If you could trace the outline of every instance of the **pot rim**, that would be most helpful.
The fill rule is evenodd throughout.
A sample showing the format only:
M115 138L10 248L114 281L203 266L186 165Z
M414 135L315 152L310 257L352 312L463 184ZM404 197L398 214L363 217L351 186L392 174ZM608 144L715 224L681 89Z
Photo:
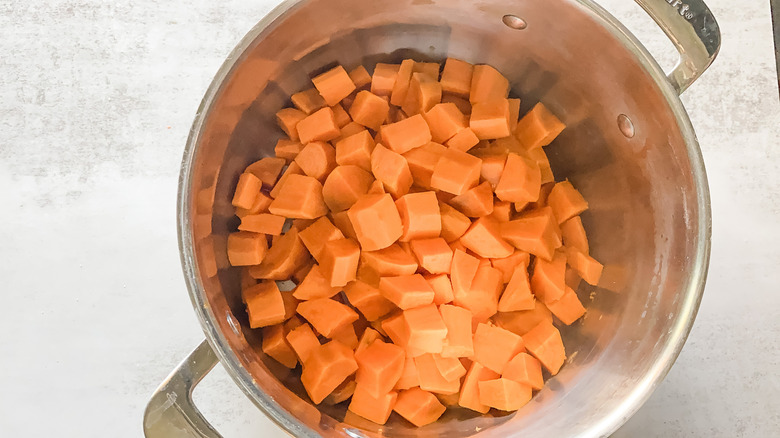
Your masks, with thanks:
M645 47L621 22L592 0L573 0L572 7L580 7L596 19L632 54L657 84L674 115L684 141L697 193L698 221L693 269L684 288L686 292L681 310L670 329L669 340L649 371L614 411L594 424L580 436L608 436L622 426L644 403L667 374L679 355L692 327L702 298L709 265L712 229L710 195L702 154L690 119L677 93L668 80L666 74ZM295 436L320 436L280 407L255 386L253 378L242 365L215 322L217 318L205 298L206 294L198 272L190 218L193 160L207 116L226 79L243 54L261 34L306 0L284 0L257 23L240 41L228 56L215 75L199 106L184 149L178 186L177 209L177 229L181 263L191 301L208 342L231 377L251 400L282 429Z

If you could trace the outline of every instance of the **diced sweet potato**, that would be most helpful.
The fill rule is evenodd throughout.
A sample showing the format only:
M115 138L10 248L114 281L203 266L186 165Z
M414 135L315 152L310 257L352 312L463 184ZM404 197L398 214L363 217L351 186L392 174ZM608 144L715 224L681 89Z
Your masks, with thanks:
M280 280L286 280L309 259L309 254L298 235L298 228L292 227L289 231L280 236L276 241L269 249L262 262L258 265L249 267L249 272L251 276L257 279Z
M227 245L228 260L232 266L243 266L260 265L266 254L268 249L266 235L243 231L238 232L232 233L228 236Z
M500 224L501 236L516 248L534 255L546 260L551 260L555 249L560 246L555 229L556 225L552 210L548 207L531 211L523 214L515 220Z
M323 183L328 176L336 166L336 151L329 143L322 141L314 141L307 144L296 157L294 161L298 164L305 174L316 179Z
M261 348L263 352L286 367L292 369L297 365L297 358L296 354L292 348L287 342L285 338L285 330L282 324L268 326L263 328L262 333L262 343Z
M330 280L324 274L320 265L314 264L302 281L293 292L293 296L300 300L307 300L323 298L330 298L339 292L340 288L330 286Z
M470 219L465 215L444 202L439 204L442 223L442 228L441 237L445 239L447 242L451 242L455 241L461 237L471 225Z
M551 302L547 305L551 312L562 322L567 325L570 325L585 314L586 310L579 299L575 291L570 287L566 286L563 296L558 300Z
M469 99L472 104L482 102L498 99L506 98L509 92L509 82L501 73L491 66L487 65L475 65L473 68L472 83L471 81Z
M331 106L338 104L342 99L346 97L356 89L355 85L349 75L343 67L340 65L332 69L313 78L312 81L319 93L328 105Z
M379 289L384 297L402 309L408 309L433 303L434 293L430 286L420 274L413 274L393 277L384 277L380 278Z
M373 139L368 131L364 130L342 139L337 142L335 147L337 164L342 165L355 165L367 171L371 171L371 155L374 149L375 144Z
M357 243L350 239L339 239L326 242L323 248L321 259L321 264L324 275L330 281L330 285L334 287L342 287L356 279L357 269L360 257L360 248Z
M480 403L504 411L515 411L519 409L530 401L532 394L531 387L509 379L502 378L498 379L482 381L478 383L480 398Z
M530 280L531 288L536 298L546 304L561 298L565 291L565 277L566 257L563 252L559 251L554 254L553 258L550 262L540 258L536 259L532 275Z
M382 141L388 148L397 153L402 154L428 143L432 140L431 132L425 120L422 115L418 114L395 123L384 125L381 130Z
M540 102L535 105L531 111L530 111L519 120L514 134L527 150L549 145L564 129L565 125Z
M428 272L432 274L440 274L449 273L452 259L452 251L445 240L439 236L435 238L412 240L410 243L411 249L417 259L420 266Z
M530 310L534 308L534 296L531 289L527 267L527 265L519 264L514 270L512 275L499 301L498 308L498 312L508 312L524 310Z
M450 139L458 133L468 127L467 118L461 112L454 103L441 103L436 105L427 112L422 114L429 127L433 142L443 143Z
M488 412L491 407L481 403L479 395L479 382L496 379L501 375L485 367L476 361L471 364L464 380L460 391L459 406L476 411L484 414Z
M473 104L472 111L469 121L469 127L480 140L498 139L511 135L509 117L510 117L509 102L506 98L499 98L494 100L486 100Z
M479 139L474 132L470 128L466 127L465 129L461 130L456 134L454 135L445 143L448 148L464 152L468 151L479 143Z
M580 216L575 216L560 224L562 235L563 244L570 248L575 248L584 254L589 255L589 245L586 233L583 226L582 221Z
M435 238L441 234L441 217L437 198L435 193L431 191L426 192L412 193L401 196L396 202L396 206L400 215L402 223L402 234L399 240L403 242L408 242L415 239Z
M331 341L317 348L310 353L308 360L304 363L301 378L303 385L312 401L317 405L321 402L334 390L351 375L357 371L358 367L352 350L337 341Z
M523 338L516 334L502 328L481 323L477 327L474 336L474 360L479 363L497 373L502 373L505 367L513 357L524 350L524 343Z
M275 155L280 158L284 158L287 162L292 161L303 148L304 146L302 143L288 139L281 139L278 140L274 149Z
M273 214L289 218L315 219L325 215L328 211L327 207L324 201L322 191L322 184L316 179L310 176L298 175L290 175L281 188L278 195L270 205L268 210Z
M455 58L447 58L441 76L441 85L444 92L451 93L459 96L468 97L471 90L474 67L472 64Z
M573 217L578 215L588 209L588 204L579 192L573 186L569 181L563 181L555 184L550 193L548 199L548 204L552 209L558 224L562 223Z
M361 264L372 271L379 276L392 276L409 275L413 274L417 271L418 265L415 257L404 250L397 244L393 244L388 247L377 251L363 251L361 257Z
M374 180L373 176L368 172L357 166L351 165L343 165L335 168L331 171L324 183L322 188L324 202L332 212L337 212L349 209L362 196L366 194Z
M248 209L252 207L260 191L262 184L261 180L258 177L251 173L242 173L239 178L235 192L232 201L232 205L238 208Z
M250 173L256 176L262 182L264 187L269 188L274 186L282 170L286 163L286 159L275 157L265 157L249 165L245 170L246 173Z
M523 338L526 347L531 354L538 359L547 370L553 375L557 374L566 359L564 346L561 337L560 332L548 321L542 321L535 327L525 334Z
M253 215L247 215L241 218L241 221L238 227L239 231L245 231L277 236L281 234L285 221L285 217L264 213L261 213Z
M403 154L406 160L413 178L413 182L419 186L425 188L430 188L432 175L436 164L447 148L442 145L434 142L430 142L425 145L411 150Z
M349 110L349 114L355 122L372 130L377 131L382 124L387 118L390 108L388 102L384 99L369 91L364 90L357 93L356 97Z
M357 88L361 88L371 83L371 76L365 68L364 66L360 65L349 72L350 79L351 79Z
M409 336L406 346L428 353L440 353L447 333L447 329L435 304L432 304L432 298L430 303L411 308L404 309L403 316ZM445 377L446 380L453 380L448 378Z
M382 394L377 397L374 396L360 384L357 384L349 406L349 411L377 424L385 424L391 413L396 403L397 396L397 392L393 391Z
M486 216L492 213L494 205L493 192L489 183L486 181L466 191L459 195L452 198L449 202L449 204L467 216L472 217L481 217Z
M348 324L351 324L358 319L358 315L349 307L332 299L325 298L304 301L298 304L297 313L307 320L314 328L319 333L326 337L331 337L334 332Z
M541 390L544 385L543 377L540 362L529 354L522 352L515 356L506 366L501 377L516 381L519 383L530 386L534 390Z
M379 96L390 96L396 80L400 65L396 64L391 64L377 63L373 73L371 85L371 92Z
M402 374L396 385L394 389L399 390L403 390L419 386L419 377L414 359L414 358L407 354L405 358L404 367Z
M495 190L496 196L503 201L514 202L533 202L538 200L541 183L541 174L538 167L535 162L523 156L511 152L507 157L505 166Z
M468 289L453 288L454 294L454 303L471 311L475 321L483 322L492 316L497 312L499 298L502 288L502 273L496 269L491 267L489 262L485 265L479 266Z
M391 196L387 194L379 195L367 195L360 198L348 211L348 217L354 229L363 251L375 251L388 247L402 235L402 225L400 216Z
M598 285L603 269L603 265L595 259L573 247L569 248L564 247L565 249L567 263L571 266L578 275L589 284L594 286Z
M400 392L394 407L394 411L416 426L421 427L433 423L444 413L446 409L432 393L423 390L419 388L410 388L410 389Z
M371 158L371 168L373 173L377 180L381 182L386 190L396 198L404 195L408 193L413 183L413 179L407 163L404 157L398 153L386 148L381 144L377 144L372 153Z
M434 168L434 171L431 178L431 186L436 189L456 195L461 194L478 184L481 167L481 160L464 152L448 149L441 157Z
M374 321L389 313L396 308L394 304L382 296L378 288L361 280L354 280L345 286L344 291L351 305L358 309L368 321Z
M335 119L335 115L333 111L330 107L326 107L313 113L297 123L296 128L298 136L302 144L307 144L314 141L329 141L336 138L340 135L340 129Z
M359 365L356 376L356 382L373 397L377 398L393 389L401 376L404 366L405 352L402 347L376 340L354 357Z
M456 379L448 381L442 376L437 367L432 354L423 354L414 358L418 373L420 382L420 388L427 391L439 394L453 394L458 392L460 388L460 379Z
M444 304L439 306L439 311L443 321L447 329L447 333L441 353L442 357L473 357L474 353L472 333L472 314L469 310L457 306Z
M296 354L301 364L305 362L314 350L315 350L321 345L316 335L308 324L303 324L289 331L286 337L288 343Z
M327 104L315 87L296 93L291 96L292 103L300 110L308 115L326 106Z
M281 323L285 320L286 313L285 304L282 295L274 281L264 281L242 291L242 298L246 304L249 321L251 328L259 328Z
M297 129L298 123L307 117L307 114L295 108L284 108L276 113L276 120L278 125L291 140L295 141L299 140L299 135Z

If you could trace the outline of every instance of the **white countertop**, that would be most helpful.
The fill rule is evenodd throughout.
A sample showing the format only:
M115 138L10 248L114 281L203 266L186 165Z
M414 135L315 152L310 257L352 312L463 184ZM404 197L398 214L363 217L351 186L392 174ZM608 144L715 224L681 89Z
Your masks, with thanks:
M140 0L131 4L106 1L46 0L34 1L10 0L0 3L0 217L0 255L4 310L0 319L0 428L5 436L140 436L144 406L157 385L203 338L182 279L175 230L175 202L180 156L194 113L209 82L226 55L250 27L275 5L276 1L214 1L162 2ZM690 338L673 369L644 407L617 433L617 437L780 437L780 156L780 113L768 1L708 0L723 33L723 50L713 66L683 97L701 144L711 184L713 217L712 259L706 292ZM286 436L258 411L218 365L194 395L204 414L227 437ZM602 0L667 66L675 57L661 33L632 1Z

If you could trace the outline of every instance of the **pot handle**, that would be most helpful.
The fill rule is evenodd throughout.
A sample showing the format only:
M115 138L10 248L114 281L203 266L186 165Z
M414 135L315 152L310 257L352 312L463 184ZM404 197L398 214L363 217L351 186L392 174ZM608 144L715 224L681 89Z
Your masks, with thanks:
M695 80L699 78L715 59L720 48L721 40L719 27L713 15L703 0L635 0L639 5L653 18L675 45L680 55L680 59L671 73L667 76L671 84L679 94L685 91Z
M204 340L193 352L178 365L154 393L145 410L143 427L146 438L190 438L194 437L205 438L220 438L221 436L207 421L193 403L192 396L193 389L202 379L217 364L218 359L208 342Z

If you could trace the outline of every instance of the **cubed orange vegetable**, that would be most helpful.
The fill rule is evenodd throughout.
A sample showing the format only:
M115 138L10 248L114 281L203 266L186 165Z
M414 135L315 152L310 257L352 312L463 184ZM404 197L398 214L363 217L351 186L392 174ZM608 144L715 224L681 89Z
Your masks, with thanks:
M302 111L308 115L326 106L327 104L315 87L307 90L292 94L291 99L296 108Z
M355 134L365 131L367 131L365 127L353 121L340 128L340 136L330 142L335 146L340 141ZM337 158L338 156L338 151L337 153ZM338 162L338 157L337 159L337 164Z
M307 117L307 114L295 108L284 108L276 113L276 118L278 126L284 131L291 140L295 141L299 140L299 135L297 128L298 123Z
M501 374L509 361L520 352L524 351L524 340L518 335L500 327L480 323L475 331L473 340L474 346L474 360L479 363L497 373Z
M454 303L471 311L474 320L480 322L486 321L497 312L499 297L502 290L502 273L496 269L491 267L489 262L485 265L478 266L477 270L469 288L464 290L457 289L453 288L454 294Z
M461 243L469 249L481 257L486 258L502 258L511 256L515 249L501 237L499 223L487 215L474 221L470 227L460 239Z
M279 177L283 168L286 164L286 159L275 157L265 157L249 165L244 172L253 174L262 181L264 187L268 188L273 187Z
M446 146L451 149L466 152L478 144L480 140L470 128L466 127L465 129L461 130L445 142Z
M555 184L550 193L548 199L548 204L552 209L557 220L558 224L562 223L573 217L578 215L588 209L588 204L579 192L573 186L569 181L563 181Z
M444 304L439 306L439 311L444 323L447 328L447 333L441 353L442 357L473 357L474 353L472 331L472 313L467 309L457 306Z
M381 329L385 330L385 335L390 338L393 343L406 349L408 354L414 356L421 354L419 353L412 355L407 346L409 335L408 329L405 323L402 311L391 314L380 320L379 320Z
M448 149L441 157L434 168L431 180L431 186L436 189L456 195L461 194L478 184L481 167L481 160L467 153L451 149Z
M502 273L503 279L503 283L507 284L510 280L515 268L520 265L524 265L526 270L530 263L530 254L522 251L516 250L509 257L497 259L491 259L491 263L493 267L499 269Z
M322 403L332 406L338 404L347 400L351 398L354 393L356 386L354 378L349 378L343 382L335 389L324 399Z
M410 243L412 251L416 257L420 266L428 272L432 274L436 274L449 273L452 259L452 251L445 240L442 238L438 237L436 238L412 240Z
M303 148L304 146L302 143L288 139L281 139L278 140L274 149L274 152L277 157L282 158L288 161L292 161Z
M379 289L383 296L402 309L408 309L433 303L434 293L430 286L420 274L413 274L391 277L384 277L380 278Z
M404 367L402 374L396 385L394 389L399 390L403 390L419 386L419 377L414 359L414 358L407 354L405 358Z
M269 206L269 212L276 215L291 218L314 219L325 215L328 211L322 195L322 184L316 179L310 176L298 175L290 175L281 188L278 195Z
M395 309L395 305L383 296L377 287L360 280L356 280L349 283L344 287L344 291L351 305L358 309L368 321L374 321L387 314Z
M372 396L377 398L383 394L390 392L394 387L401 376L404 367L405 353L403 348L394 344L376 340L354 357L359 365L356 376L356 383Z
M238 208L250 209L254 204L262 186L261 180L255 175L251 173L242 173L239 178L235 192L232 201L232 205Z
M492 218L498 222L507 222L511 219L513 211L513 203L502 201L496 201L493 205L493 211L488 217Z
M497 186L503 173L507 157L506 153L493 155L482 156L481 178L488 182L494 190Z
M238 227L239 231L245 231L270 235L280 235L285 222L285 217L264 213L259 214L243 216Z
M354 240L358 240L355 232L350 220L348 216L348 211L343 211L339 212L331 213L330 216L332 222L338 230L342 233L344 237L350 238Z
M298 164L293 161L287 167L280 178L269 193L272 198L278 197L279 193L287 180L293 175L304 175L303 171Z
M453 289L454 297L463 297L468 294L475 276L479 267L479 260L463 251L456 248L453 254L450 276Z
M483 217L491 214L493 210L493 192L489 183L486 181L452 198L449 202L449 204L467 216L472 217Z
M499 72L491 66L487 65L475 65L473 68L472 80L470 88L469 100L472 104L482 102L498 99L506 98L509 92L509 81Z
M356 97L349 110L349 114L355 122L372 130L377 131L387 118L389 113L390 107L388 102L384 99L369 91L364 90L357 93Z
M367 193L368 194L383 194L387 193L384 188L384 186L382 182L378 180L375 180L372 184Z
M350 71L349 74L350 78L358 89L370 84L371 82L371 76L365 68L364 66L360 65L359 66Z
M499 374L485 367L477 362L472 362L464 380L460 391L459 406L476 411L484 414L488 412L490 407L481 403L479 395L479 382L500 378Z
M402 234L399 240L403 242L408 242L415 239L433 238L439 236L441 232L441 217L437 198L435 193L431 191L425 192L411 193L401 196L396 202L396 206L400 215L402 223Z
M531 111L530 111L519 120L514 134L526 149L532 149L549 145L564 129L565 125L540 102L535 105Z
M540 169L541 177L542 184L551 183L555 183L555 178L548 158L543 148L534 148L526 151L528 157L535 161Z
M458 108L464 115L469 116L471 112L472 106L468 99L468 96L463 97L450 93L444 92L442 96L442 103L454 103Z
M519 119L519 115L521 100L516 98L508 99L509 103L509 111L510 131L513 135L515 133L517 125Z
M373 173L377 180L381 182L386 190L396 198L407 194L413 183L412 176L408 164L403 156L391 150L386 148L381 144L377 144L372 153L371 158L371 168Z
M504 369L502 376L504 378L516 381L519 383L529 386L534 390L541 390L544 385L541 364L537 359L526 353L522 352L515 356L507 365Z
M390 97L390 103L396 106L401 106L405 100L408 91L412 73L415 62L411 59L406 59L401 62Z
M533 309L524 311L508 312L500 312L493 317L494 322L499 326L514 333L523 336L541 322L546 321L552 322L553 317L549 309L540 301L536 299Z
M334 287L342 287L351 281L355 280L360 256L360 248L357 243L350 239L339 239L326 242L323 248L321 259L321 265L324 275L330 281L330 285Z
M352 120L350 116L341 104L337 104L330 107L334 113L334 118L338 127L340 128L340 136L341 134L341 128L342 128L352 122Z
M274 281L263 281L242 291L242 298L246 304L249 321L251 328L259 328L281 323L285 320L286 310L282 294L279 290Z
M311 352L308 359L303 365L301 380L309 396L315 404L319 404L329 394L350 376L357 371L358 367L352 350L337 341L331 341L317 348Z
M567 325L570 325L585 314L586 310L579 299L575 291L567 285L563 296L558 300L549 303L547 306L554 315L563 323Z
M472 110L469 121L469 127L480 140L498 139L511 135L509 128L509 101L505 98L498 98L500 99L482 101L474 104Z
M292 227L289 231L280 236L269 249L261 264L249 267L249 272L251 276L258 279L279 280L286 280L296 271L309 260L309 254L298 236L298 228Z
M435 422L445 412L446 407L440 403L436 396L431 393L418 388L412 388L407 390L400 392L394 407L394 411L416 426L421 427Z
M409 116L417 115L427 112L437 104L441 102L442 92L441 84L431 77L423 73L413 73L408 93L402 107L404 113Z
M236 214L240 219L244 216L266 212L270 204L274 200L264 192L258 192L257 196L252 206L248 209L236 208Z
M301 143L306 144L316 141L329 141L336 138L340 135L340 129L336 122L333 110L328 106L313 113L297 123L296 127Z
M446 147L438 143L430 142L425 145L411 150L403 154L406 160L413 178L413 182L423 188L430 188L432 174L436 164L442 155L446 151Z
M508 242L518 249L532 254L546 260L551 260L555 249L560 246L555 229L556 225L552 210L548 207L536 210L533 210L523 214L515 220L500 224L501 235Z
M343 67L340 65L332 69L313 78L312 82L322 97L329 106L335 105L355 90L356 88L349 75Z
M400 66L397 64L392 64L376 63L372 77L371 88L371 92L380 96L390 96L392 92Z
M522 384L516 381L504 378L482 381L478 383L480 398L480 403L504 411L515 411L521 408L531 400L532 395L532 391L530 386Z
M403 315L409 337L407 343L407 347L428 353L440 353L447 333L447 328L444 324L435 304L431 303L404 310Z
M388 148L397 153L402 154L429 143L432 139L431 131L422 115L418 114L395 123L384 125L381 130L382 141Z
M323 298L330 298L341 290L337 287L332 287L328 278L324 273L320 265L314 264L302 281L293 292L293 296L300 300L307 300Z
M503 201L514 202L533 202L538 200L541 183L541 175L538 167L535 162L521 155L510 153L507 157L506 163L500 179L495 190L496 196Z
M586 233L580 216L576 216L560 224L562 235L563 244L570 248L575 248L584 254L589 255L589 245Z
M468 127L467 119L454 103L439 103L425 113L422 114L429 127L433 142L443 143L450 139L462 130Z
M379 276L397 276L414 274L418 270L418 265L415 257L407 252L397 244L393 244L388 247L377 251L363 251L361 255L361 264L375 273Z
M341 239L345 237L341 231L326 217L321 217L299 233L299 237L308 250L316 260L320 260L322 249L327 241Z
M320 343L316 335L308 324L303 324L289 331L286 337L288 343L296 354L301 364L305 362L313 351L320 347Z
M227 247L228 260L232 266L242 266L259 265L262 261L266 254L268 249L266 235L243 231L228 234Z
M439 354L433 354L435 363L441 375L448 381L458 379L466 374L466 369L463 365L460 360L454 357L444 357Z
M314 141L306 145L296 157L294 161L298 164L305 174L323 182L336 166L335 150L329 143L322 141Z
M565 291L565 277L566 257L563 252L559 251L554 254L553 258L550 262L540 258L536 259L530 281L531 289L536 297L545 304L560 299Z
M451 282L448 275L444 274L425 274L424 277L434 291L434 304L438 305L451 302L454 298Z
M389 194L367 195L359 199L348 211L348 215L363 251L374 251L386 248L396 241L402 234L402 225L400 216L392 198Z
M361 336L358 345L355 349L355 355L356 357L376 340L382 340L382 335L377 331L371 328L366 328L366 329Z
M527 265L521 264L515 268L511 278L504 291L499 301L498 308L498 312L508 312L524 310L530 310L534 308L534 296L531 289L527 267Z
M444 202L439 204L442 223L441 237L445 239L447 242L451 242L455 241L461 237L471 225L471 220L465 215Z
M458 392L460 388L460 379L456 379L448 381L443 377L439 371L432 354L428 353L415 357L415 364L418 372L420 383L420 388L427 391L439 394L453 394Z
M560 333L557 328L554 327L550 321L542 321L523 336L525 346L532 355L537 358L548 371L553 375L557 374L566 359L564 347Z
M426 75L435 81L439 81L439 76L440 64L435 62L414 62L413 71L415 73L422 73Z
M441 76L441 85L444 92L451 93L459 96L468 97L471 90L474 67L472 64L455 58L447 58Z
M262 333L262 343L261 348L263 352L286 367L292 369L297 365L297 358L296 354L292 348L287 342L285 338L285 330L282 324L268 326L263 328Z
M564 247L565 249L567 263L571 266L578 275L589 284L594 286L598 285L604 266L595 259L573 247L569 248Z
M352 399L348 408L351 412L377 424L385 424L391 413L396 403L398 393L394 391L382 394L377 397L374 396L360 384L357 384Z
M375 144L373 139L368 131L364 130L342 139L336 143L335 149L336 153L336 162L340 165L355 165L367 171L371 171L371 155L374 149Z
M366 194L374 180L373 176L368 172L357 166L351 165L342 165L337 167L331 171L323 185L323 198L325 203L332 212L337 212L349 209L362 196Z
M326 337L331 337L333 333L346 325L351 324L358 319L358 314L348 306L329 298L323 298L304 301L298 304L297 312L311 324L317 332Z

